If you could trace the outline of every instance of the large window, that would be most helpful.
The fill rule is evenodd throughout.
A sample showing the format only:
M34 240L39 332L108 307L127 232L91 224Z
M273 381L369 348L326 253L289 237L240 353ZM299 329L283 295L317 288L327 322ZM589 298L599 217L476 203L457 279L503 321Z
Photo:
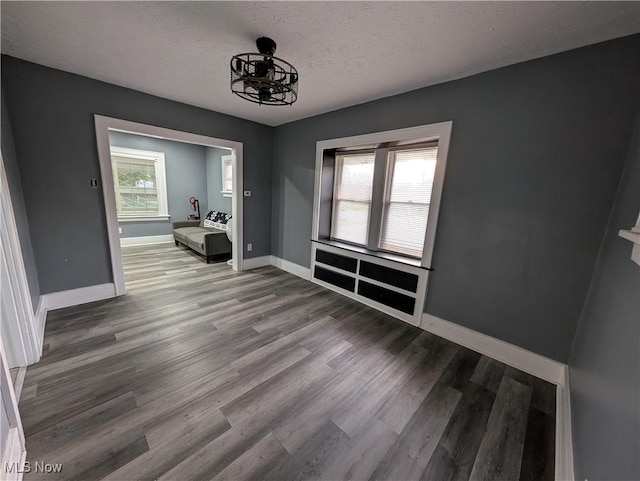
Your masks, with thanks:
M437 152L437 142L426 145L395 147L386 146L366 152L338 152L335 159L333 209L331 224L331 239L359 245L375 251L383 251L421 259L425 240L431 195L435 175Z
M310 280L381 311L416 325L421 324L430 272L435 268L432 263L437 226L452 128L452 121L320 141L316 142L316 160L313 215L311 238Z
M431 270L440 205L453 122L445 122L320 141L316 145L316 160L313 216L311 240L316 246L322 244L389 262Z
M163 153L111 147L111 157L117 213L119 219L132 219L168 217L165 170Z

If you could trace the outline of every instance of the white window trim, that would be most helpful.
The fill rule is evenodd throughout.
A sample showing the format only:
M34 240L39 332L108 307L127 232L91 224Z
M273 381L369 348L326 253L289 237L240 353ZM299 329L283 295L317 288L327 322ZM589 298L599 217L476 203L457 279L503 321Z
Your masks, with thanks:
M338 195L338 187L341 183L341 178L343 173L343 169L338 169L337 165L339 161L338 156L336 156L335 163L336 163L335 170L332 213L332 219L337 218L338 205L339 201L359 203L368 205L369 210L368 221L370 220L373 201L373 196L368 202L364 201L349 199L339 199L336 203L336 198ZM350 244L361 247L368 248L367 244L360 244L342 239L335 236L334 224L332 222L331 231L331 239L343 243ZM371 225L367 224L367 233L369 233ZM374 170L376 165L374 161ZM375 157L375 151L373 153Z
M232 197L233 191L224 189L225 183L225 177L226 173L225 168L226 165L231 164L232 168L232 177L231 181L233 186L233 155L222 155L221 158L221 182L222 186L221 194L226 197Z
M424 142L438 140L437 160L430 206L430 212L427 222L427 226L421 262L421 267L431 269L432 259L441 198L453 122L447 121L438 123L401 129L320 141L316 142L316 160L315 181L312 232L312 240L318 241L319 225L319 212L322 188L322 174L323 152L329 149L337 149L363 145L381 144L387 142Z
M632 242L633 244L631 259L640 266L640 212L635 226L627 230L625 229L621 229L618 234L619 236Z
M164 152L159 152L111 146L110 149L111 155L126 157L130 158L154 161L156 173L156 190L158 198L158 215L118 215L118 221L130 222L134 221L157 220L168 220L170 217L168 212L167 189L166 180L165 157Z

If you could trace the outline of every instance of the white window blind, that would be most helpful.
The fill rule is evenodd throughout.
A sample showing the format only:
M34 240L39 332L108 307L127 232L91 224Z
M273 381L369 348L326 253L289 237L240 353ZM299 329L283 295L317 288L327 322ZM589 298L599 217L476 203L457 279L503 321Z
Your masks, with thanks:
M379 249L419 258L422 256L436 165L437 147L390 151L388 157L385 196Z
M365 245L367 241L369 218L371 203L374 167L375 152L369 153L336 155L334 194L334 209L331 235L333 239L340 240L360 245Z

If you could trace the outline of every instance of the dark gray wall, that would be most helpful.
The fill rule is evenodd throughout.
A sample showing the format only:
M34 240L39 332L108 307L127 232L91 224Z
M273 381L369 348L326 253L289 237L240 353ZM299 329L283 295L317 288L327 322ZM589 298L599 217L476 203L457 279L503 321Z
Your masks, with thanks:
M26 274L34 313L39 303L40 291L36 266L28 223L21 181L14 144L12 129L5 102L4 87L2 91L1 128L1 149L16 223Z
M577 479L639 480L640 474L640 267L631 260L632 243L618 236L618 231L635 225L640 208L640 122L639 118L628 160L597 263L588 297L576 335L569 360L575 470Z
M454 122L438 228L426 306L429 313L562 361L566 361L587 290L622 168L640 92L640 35L636 35L512 66L352 107L277 127L274 141L272 254L301 265L309 266L315 155L315 142L321 140L450 120Z
M222 181L221 158L224 155L229 155L230 151L218 148L206 147L206 169L208 200L208 206L207 210L215 210L219 212L232 213L232 198L224 196L221 192L222 186ZM202 213L206 216L206 211Z
M271 212L272 128L259 124L41 66L10 57L2 56L2 84L13 131L41 292L46 293L110 282L112 278L102 191L90 187L90 178L100 178L93 114L98 114L193 133L242 142L244 147L244 187L254 192L252 198L244 198L244 241L253 243L253 252L244 254L246 258L270 254Z
M171 219L161 221L119 222L122 229L121 238L161 235L168 235L172 233L171 222L175 221L186 220L188 215L193 212L188 201L190 197L194 196L200 200L201 215L205 216L207 209L207 188L206 147L185 143L117 132L109 132L110 146L161 152L165 153L165 162L168 209Z

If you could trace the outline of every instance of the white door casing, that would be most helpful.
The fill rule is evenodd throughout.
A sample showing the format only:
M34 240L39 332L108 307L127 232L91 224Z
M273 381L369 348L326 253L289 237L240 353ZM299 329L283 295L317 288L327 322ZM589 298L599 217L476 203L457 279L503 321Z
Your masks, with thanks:
M232 265L234 271L243 271L243 196L243 144L239 142L200 135L103 116L95 114L96 135L101 173L102 186L107 223L107 227L115 291L116 296L124 295L126 291L119 233L119 227L116 208L112 172L109 138L109 130L154 137L205 146L230 149L234 152L233 161L233 181L232 212L233 218L240 221L233 222Z
M37 320L34 313L14 212L3 159L0 154L0 201L1 205L0 220L0 231L1 257L0 261L1 277L1 306L2 324L1 331L9 368L30 365L41 359L44 329L44 319Z

